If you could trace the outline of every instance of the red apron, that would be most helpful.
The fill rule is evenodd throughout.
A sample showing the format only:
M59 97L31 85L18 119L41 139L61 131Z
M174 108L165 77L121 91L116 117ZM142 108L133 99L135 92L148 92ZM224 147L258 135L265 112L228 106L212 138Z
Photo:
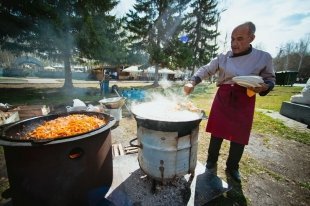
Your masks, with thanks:
M207 126L206 131L211 133L215 137L226 139L240 144L247 145L249 141L250 133L253 121L254 110L255 106L255 95L251 97L247 97L246 88L235 84L225 84L220 86L217 92L212 105Z

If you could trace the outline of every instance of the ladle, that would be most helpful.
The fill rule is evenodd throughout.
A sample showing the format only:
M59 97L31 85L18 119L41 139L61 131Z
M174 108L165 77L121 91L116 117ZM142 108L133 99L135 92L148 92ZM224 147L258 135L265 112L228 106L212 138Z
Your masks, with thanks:
M126 103L126 100L124 104L126 108L129 112L131 116L132 115L133 115L131 111ZM120 97L123 97L118 93L117 89L113 88L115 89L113 89L116 94Z

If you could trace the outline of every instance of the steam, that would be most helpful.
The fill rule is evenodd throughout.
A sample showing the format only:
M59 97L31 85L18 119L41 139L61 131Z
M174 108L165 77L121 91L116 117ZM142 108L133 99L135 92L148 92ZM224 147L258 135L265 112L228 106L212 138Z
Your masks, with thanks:
M147 101L142 103L132 103L131 107L131 111L136 115L143 118L161 121L179 122L184 121L189 121L196 120L201 118L201 112L190 110L193 108L193 104L183 95L177 92L173 91L168 91L163 94L156 92L150 93L146 96Z
M158 82L160 86L164 89L167 89L171 87L172 86L172 82L170 80L169 82L166 75Z

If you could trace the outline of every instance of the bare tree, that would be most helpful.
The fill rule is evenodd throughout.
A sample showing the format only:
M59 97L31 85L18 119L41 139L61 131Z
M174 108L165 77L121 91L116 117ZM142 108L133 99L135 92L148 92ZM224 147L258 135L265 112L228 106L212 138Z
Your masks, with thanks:
M296 44L297 53L299 54L300 58L300 60L298 66L298 71L300 70L303 60L304 56L307 54L308 48L310 41L310 33L308 33L305 38L300 40L299 43Z
M290 54L292 53L294 46L294 42L289 42L287 43L286 44L283 51L284 51L284 53L286 57L285 64L284 64L285 66L284 67L286 72L288 70L289 62Z
M310 77L310 72L309 68L310 64L310 46L309 48L310 40L310 33L309 33L305 35L305 37L296 42L289 42L279 48L279 51L277 55L274 59L274 66L277 72L278 71L286 71L289 69L298 72L298 76L302 81Z

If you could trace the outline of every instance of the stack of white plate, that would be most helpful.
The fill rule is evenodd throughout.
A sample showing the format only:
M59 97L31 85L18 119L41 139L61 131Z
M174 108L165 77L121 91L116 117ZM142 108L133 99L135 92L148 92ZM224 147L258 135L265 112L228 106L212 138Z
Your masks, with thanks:
M257 76L236 76L238 77L234 77L231 79L239 85L245 87L261 87L260 83L263 83L264 82L262 78L263 77Z

